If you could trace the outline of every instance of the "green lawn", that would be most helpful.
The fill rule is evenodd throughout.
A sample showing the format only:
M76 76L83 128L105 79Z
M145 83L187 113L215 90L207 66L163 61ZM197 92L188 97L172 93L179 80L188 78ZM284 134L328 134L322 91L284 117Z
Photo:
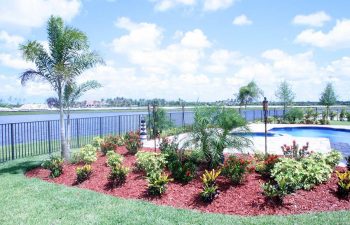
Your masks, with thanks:
M350 122L348 121L330 121L330 125L350 125Z
M40 156L10 162L0 165L0 224L110 224L218 224L349 224L350 216L350 211L343 211L328 213L320 213L300 215L284 216L269 216L247 217L233 216L204 213L188 210L176 209L171 207L159 206L143 201L122 199L86 190L48 183L38 179L29 179L24 176L23 172L31 168L38 166L40 162L46 156Z

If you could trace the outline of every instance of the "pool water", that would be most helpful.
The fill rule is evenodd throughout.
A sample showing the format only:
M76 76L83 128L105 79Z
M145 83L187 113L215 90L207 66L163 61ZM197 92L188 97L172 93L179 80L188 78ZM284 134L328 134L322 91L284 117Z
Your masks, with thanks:
M318 137L327 138L330 140L331 146L332 148L337 150L343 153L343 156L347 156L350 155L350 130L342 129L331 128L319 127L286 127L282 128L274 128L269 130L269 132L272 132L276 134L285 134L297 137Z

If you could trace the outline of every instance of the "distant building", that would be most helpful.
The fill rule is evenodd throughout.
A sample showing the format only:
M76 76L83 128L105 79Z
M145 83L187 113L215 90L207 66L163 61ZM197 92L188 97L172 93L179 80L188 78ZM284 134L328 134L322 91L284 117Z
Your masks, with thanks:
M99 101L94 101L96 100L92 101L86 101L85 103L85 107L90 108L94 108L101 107L101 102Z

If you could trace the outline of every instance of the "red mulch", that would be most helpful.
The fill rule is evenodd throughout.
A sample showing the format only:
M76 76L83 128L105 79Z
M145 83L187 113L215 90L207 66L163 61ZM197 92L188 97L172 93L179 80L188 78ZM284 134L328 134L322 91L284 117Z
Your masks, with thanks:
M199 194L201 190L201 181L199 176L203 172L198 172L197 178L186 184L171 182L168 186L166 193L160 197L151 197L146 194L147 183L142 173L131 170L127 177L126 183L119 187L112 189L108 186L107 178L109 170L106 164L106 156L99 155L98 160L92 164L93 172L89 179L80 184L76 184L75 180L76 178L75 170L78 165L66 164L64 166L63 174L59 177L53 179L49 178L49 171L42 168L37 168L27 172L25 176L39 178L45 181L88 189L119 197L146 200L156 204L174 206L172 207L194 209L206 212L242 215L279 215L294 214L323 211L346 210L350 210L350 201L339 199L336 194L337 185L336 184L337 180L335 172L327 183L320 185L309 191L300 190L285 197L283 205L279 206L266 201L260 186L263 181L259 174L253 173L248 175L246 181L240 186L232 186L227 179L223 177L218 178L220 193L218 197L210 204L203 203L199 198ZM124 147L119 147L116 151L124 156L123 165L134 168L135 156L128 154ZM338 167L339 171L345 168ZM151 151L153 149L143 149Z

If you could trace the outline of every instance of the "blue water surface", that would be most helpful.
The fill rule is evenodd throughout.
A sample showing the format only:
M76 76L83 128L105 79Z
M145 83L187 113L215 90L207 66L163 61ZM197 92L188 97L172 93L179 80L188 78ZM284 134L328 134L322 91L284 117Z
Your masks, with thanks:
M350 130L342 129L331 128L319 127L288 127L283 128L274 128L268 131L273 132L279 134L286 134L297 137L316 137L327 138L330 140L331 146L332 148L342 152L344 156L346 156L350 155Z

